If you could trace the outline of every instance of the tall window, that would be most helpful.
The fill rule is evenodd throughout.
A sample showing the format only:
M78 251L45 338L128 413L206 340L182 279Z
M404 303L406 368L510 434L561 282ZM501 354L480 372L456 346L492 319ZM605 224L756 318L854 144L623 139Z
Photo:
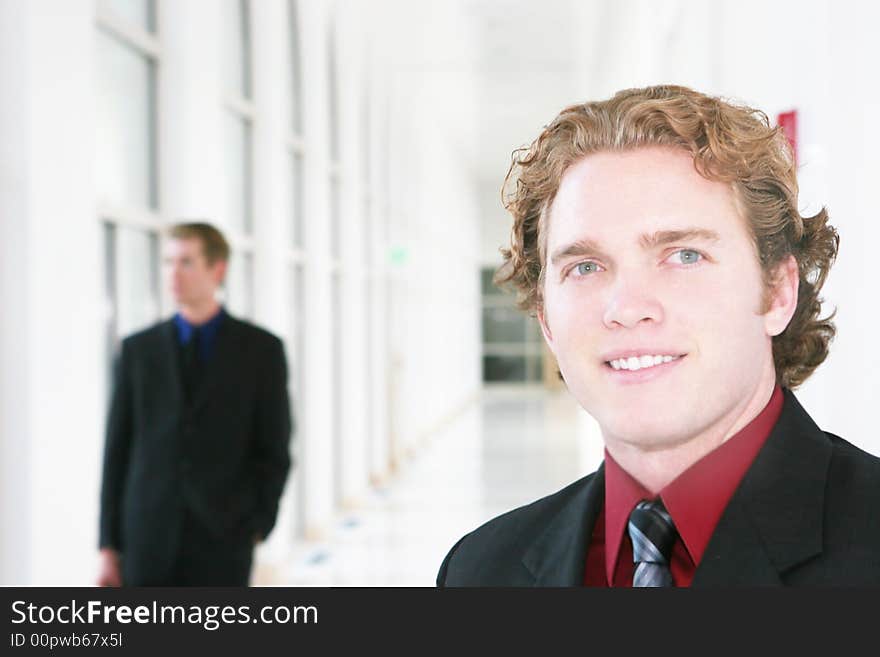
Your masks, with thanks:
M362 90L362 106L361 111L362 161L364 242L363 253L365 275L363 279L362 286L365 301L364 306L365 345L366 349L364 390L369 392L375 386L374 375L376 364L373 341L374 331L373 321L374 313L378 311L374 302L375 297L374 293L377 277L374 265L373 204L373 177L371 167L371 138L370 85L366 75ZM368 399L365 408L365 425L366 443L372 454L372 442L375 438L373 422L374 412L372 400Z
M99 217L103 227L104 280L106 307L107 361L109 365L120 338L157 320L161 310L158 244L161 221L159 214L157 156L157 74L161 53L155 18L155 3L151 0L98 0L96 21L96 63L97 111L95 156Z
M304 279L306 262L304 186L304 161L305 153L303 131L302 85L301 58L297 0L287 0L289 48L288 54L290 111L287 147L290 165L289 172L290 205L289 220L289 241L288 258L292 296L292 305L290 335L293 346L291 380L295 407L301 405L305 345L304 340Z
M307 259L305 225L305 144L303 129L302 73L298 8L297 0L287 0L289 49L287 55L290 109L287 136L287 150L289 161L289 187L288 254L289 288L291 292L291 306L288 344L294 345L288 350L289 376L293 412L301 426L304 412L305 320L305 270ZM304 477L295 475L297 513L293 532L300 536L304 532L305 506ZM301 462L303 456L299 453L303 441L295 440L292 444L295 460Z
M224 214L220 219L227 232L232 250L226 284L227 304L232 312L249 317L253 316L254 281L253 277L254 259L253 236L253 126L255 114L252 85L252 42L249 0L222 0L222 57L225 89L223 123L223 141L225 165L225 179L223 187L226 191Z
M514 383L541 382L542 378L542 338L537 320L526 315L516 307L514 297L498 289L492 282L494 268L484 268L481 272L482 311L483 373L483 381L487 383L509 382Z
M341 325L342 289L341 251L342 245L341 218L341 161L340 157L338 83L336 44L334 25L331 19L327 42L328 142L330 159L329 170L329 223L331 258L331 289L333 364L333 417L334 453L336 473L336 503L342 502L342 477L343 441L341 420L343 411L342 390Z

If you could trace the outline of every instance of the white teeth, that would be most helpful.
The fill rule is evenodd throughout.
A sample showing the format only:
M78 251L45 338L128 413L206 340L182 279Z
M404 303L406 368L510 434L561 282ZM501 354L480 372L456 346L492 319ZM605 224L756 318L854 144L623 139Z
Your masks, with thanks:
M640 357L633 356L628 358L615 359L609 362L613 369L618 370L622 369L625 370L634 371L670 362L680 357L679 356L663 355L644 355Z

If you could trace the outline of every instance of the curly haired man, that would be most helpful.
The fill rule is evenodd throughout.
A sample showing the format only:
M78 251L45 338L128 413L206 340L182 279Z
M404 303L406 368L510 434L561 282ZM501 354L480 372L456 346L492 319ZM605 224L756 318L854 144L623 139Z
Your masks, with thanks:
M820 430L792 393L825 360L835 329L830 317L821 318L820 290L837 253L838 237L824 210L807 218L799 213L796 171L788 142L760 111L682 87L658 86L621 91L609 100L566 107L528 148L516 152L506 183L506 205L514 220L510 246L496 280L517 290L521 307L535 314L569 391L600 426L606 454L600 469L556 493L494 519L462 538L449 552L438 573L438 586L545 586L654 587L669 586L880 585L880 525L875 520L880 503L880 461L837 436Z

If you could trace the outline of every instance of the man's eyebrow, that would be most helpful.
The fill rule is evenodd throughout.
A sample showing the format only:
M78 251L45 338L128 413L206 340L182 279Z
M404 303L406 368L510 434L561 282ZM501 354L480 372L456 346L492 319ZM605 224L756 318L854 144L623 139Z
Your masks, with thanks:
M574 256L580 256L590 254L595 254L602 255L603 253L601 249L595 241L590 239L581 239L559 248L551 255L551 263L555 265L561 260Z
M657 231L652 234L643 234L639 240L640 244L645 248L649 248L680 241L698 239L706 241L720 241L720 235L716 232L712 230L703 228L686 228L677 230L665 230Z
M720 241L720 235L713 230L702 228L686 228L674 230L663 230L648 234L642 234L639 239L639 243L643 248L648 249L667 244L680 241L697 239L707 241ZM584 238L561 247L554 251L551 257L551 263L555 265L561 260L574 256L579 256L591 254L604 255L602 248L592 239Z

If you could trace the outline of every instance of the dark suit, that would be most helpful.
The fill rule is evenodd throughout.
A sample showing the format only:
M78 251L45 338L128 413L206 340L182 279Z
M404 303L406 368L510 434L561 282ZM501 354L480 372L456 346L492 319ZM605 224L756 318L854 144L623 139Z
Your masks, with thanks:
M267 537L274 525L280 496L290 467L289 446L291 420L287 390L287 368L281 340L262 329L227 315L219 326L213 351L191 396L186 394L181 379L181 360L174 323L170 319L127 338L121 344L107 428L101 496L100 546L117 548L122 554L123 582L128 585L247 584L254 536Z
M880 460L832 434L821 431L788 389L784 389L785 400L780 418L725 509L697 569L691 586L773 586L880 585ZM493 519L461 539L446 556L437 577L437 586L579 586L583 583L586 555L595 520L604 500L604 469L598 471L547 497Z

